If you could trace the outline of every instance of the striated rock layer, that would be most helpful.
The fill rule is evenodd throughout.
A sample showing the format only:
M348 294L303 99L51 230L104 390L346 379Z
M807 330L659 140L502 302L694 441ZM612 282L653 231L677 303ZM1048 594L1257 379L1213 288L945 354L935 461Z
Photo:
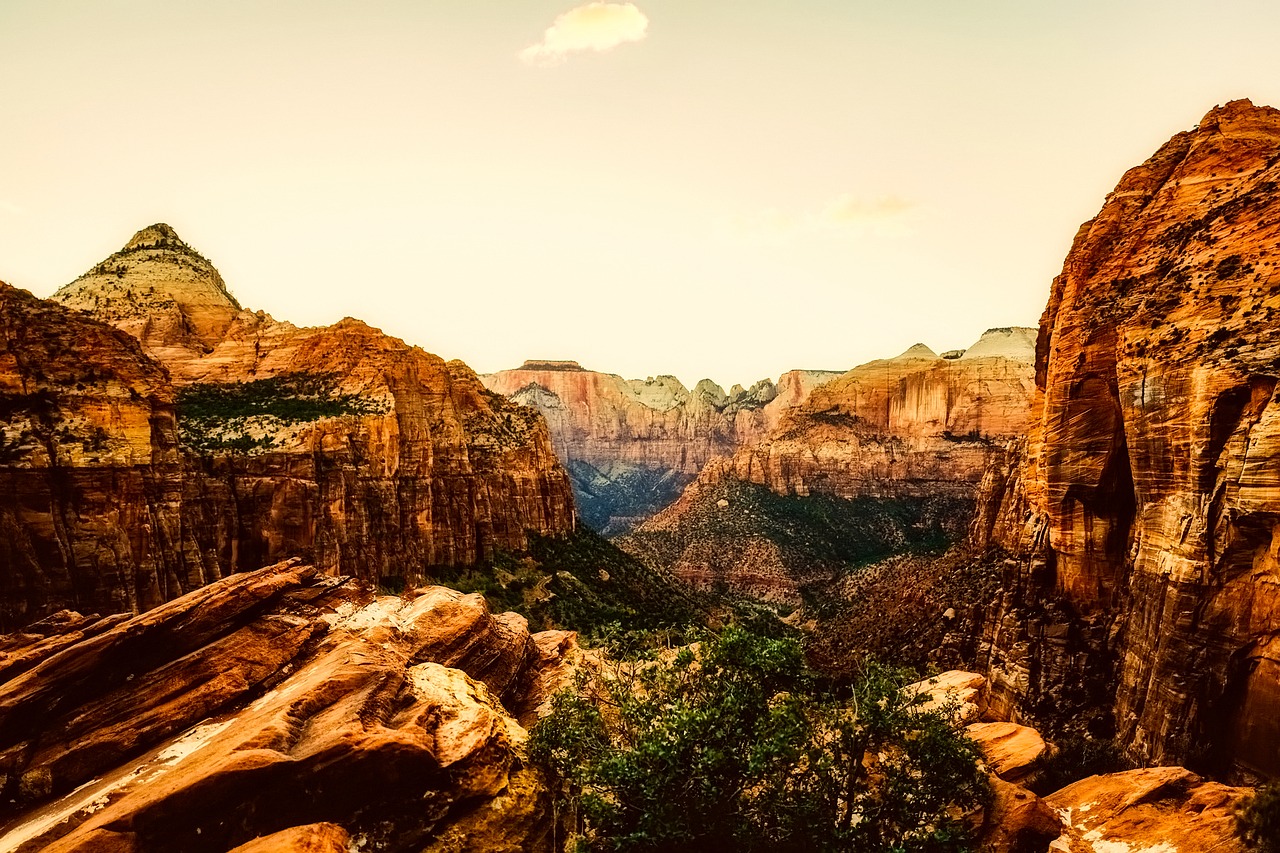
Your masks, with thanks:
M99 612L144 610L222 576L291 556L303 557L323 570L398 583L425 578L433 566L472 565L499 549L524 549L530 532L555 535L574 529L574 510L568 478L555 456L544 421L535 413L486 390L465 364L445 361L349 318L327 328L302 329L239 308L209 264L165 226L140 231L124 249L45 302L0 284L0 477L9 486L0 498L0 627L16 626L64 607ZM123 331L96 323L93 314Z
M0 781L0 849L16 851L201 851L305 849L436 851L467 849L506 851L550 850L550 796L523 756L524 730L515 716L530 721L576 650L558 631L532 637L520 616L490 614L483 598L433 586L406 598L373 595L366 585L291 562L222 579L139 616L86 617L67 611L0 640Z
M836 371L789 371L775 383L765 378L746 389L736 385L727 393L711 380L704 379L690 391L672 375L636 381L584 369L573 361L528 361L520 368L480 377L488 388L541 411L550 428L554 446L570 472L584 521L606 534L624 532L670 503L712 458L728 455L768 433L788 408L801 403L816 386L841 374Z
M1082 226L1050 295L1037 344L1035 407L1022 461L990 470L973 536L977 545L998 544L1022 557L982 637L998 700L1014 715L1071 691L1070 684L1088 669L1110 670L1115 680L1115 727L1134 757L1151 764L1195 759L1216 770L1280 776L1280 460L1280 403L1275 392L1280 371L1280 277L1272 251L1280 241L1280 111L1237 100L1209 112L1196 129L1176 135L1145 163L1127 172L1096 218Z
M676 502L618 542L623 548L699 587L731 589L755 597L788 602L802 601L806 588L826 587L844 569L896 553L940 548L962 536L975 493L990 463L1006 456L1008 443L1026 430L1033 384L1033 329L990 329L971 349L942 358L920 343L898 357L863 364L813 390L806 401L785 411L768 436L708 465Z

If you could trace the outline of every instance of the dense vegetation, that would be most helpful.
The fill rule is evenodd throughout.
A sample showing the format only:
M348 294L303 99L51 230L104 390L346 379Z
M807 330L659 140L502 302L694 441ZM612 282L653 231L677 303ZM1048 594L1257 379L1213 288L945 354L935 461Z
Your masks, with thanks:
M1261 853L1280 853L1280 782L1273 782L1259 788L1256 793L1242 808L1237 818L1239 831L1242 838Z
M972 501L948 496L844 498L818 493L807 496L779 495L764 486L729 480L701 491L674 528L639 530L621 538L625 548L657 566L672 566L689 545L709 541L717 546L707 556L709 569L732 572L743 564L742 550L757 542L771 542L794 579L818 584L816 603L824 597L831 578L894 554L939 553L962 535L972 508Z
M970 834L963 817L981 805L988 793L975 745L961 736L943 713L922 711L920 697L901 690L908 678L896 671L870 664L842 697L827 689L807 670L798 644L790 639L767 639L734 627L659 661L626 664L556 697L554 711L533 729L530 755L559 783L561 827L580 850L615 851L898 851L902 853L936 853L969 850Z
M484 564L471 568L439 567L431 571L432 580L464 592L482 592L494 611L514 611L526 617L534 631L553 627L576 630L588 641L633 650L681 641L689 626L733 622L752 625L758 632L777 633L785 629L766 608L748 603L711 601L636 560L591 530L582 526L567 536L530 536L530 548L523 554L500 553Z
M233 450L244 452L272 447L275 443L269 432L274 428L339 416L368 414L380 411L379 404L355 394L337 393L338 376L295 373L245 382L229 383L201 383L179 389L177 407L180 435L184 444L204 451Z

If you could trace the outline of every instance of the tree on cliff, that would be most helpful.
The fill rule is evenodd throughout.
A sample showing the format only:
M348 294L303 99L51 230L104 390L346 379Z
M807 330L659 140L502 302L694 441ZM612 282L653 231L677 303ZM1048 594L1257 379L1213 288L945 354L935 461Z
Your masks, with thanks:
M923 711L920 698L901 689L908 679L898 672L871 664L843 698L819 687L795 641L760 638L739 629L729 629L665 661L620 666L609 676L556 696L553 712L533 729L531 756L559 783L561 811L579 849L606 851L894 851L924 853L967 850L968 833L963 817L982 803L988 791L975 746L957 732L943 713Z

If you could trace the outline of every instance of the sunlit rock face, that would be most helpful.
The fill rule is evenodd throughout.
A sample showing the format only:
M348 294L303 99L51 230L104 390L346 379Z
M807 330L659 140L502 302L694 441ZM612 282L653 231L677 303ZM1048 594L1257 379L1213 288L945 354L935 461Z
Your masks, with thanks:
M564 683L578 653L572 637L559 632L531 635L522 616L491 613L482 597L431 586L406 596L375 596L368 586L349 578L325 577L316 568L290 562L225 578L138 616L93 617L67 611L0 639L0 785L0 850L223 852L266 836L247 850L334 849L285 843L342 844L335 849L550 851L550 794L524 757L525 731L550 691Z
M9 628L66 606L97 613L146 609L217 578L291 556L303 556L323 570L371 579L422 580L434 566L473 564L500 549L523 549L530 533L568 532L576 522L568 477L556 458L545 423L537 413L486 390L466 365L441 359L350 318L329 327L302 329L238 308L209 265L162 225L140 231L125 249L45 302L5 285L0 291L1 478L11 485L0 498L1 624Z
M762 599L798 604L806 588L822 587L849 567L898 553L939 548L963 536L975 493L990 463L1007 455L1006 445L1027 429L1033 385L1033 329L992 329L969 350L944 359L920 343L895 358L866 363L814 389L806 400L782 413L776 426L762 439L707 465L676 502L618 542L624 549L700 588L731 590Z
M170 226L160 223L139 231L123 248L59 291L54 298L70 307L85 310L140 339L151 354L172 351L172 356L202 354L216 345L242 310L211 263L179 238Z
M764 485L776 493L803 495L816 492L847 498L882 495L971 494L998 446L1026 431L1032 387L1033 329L992 329L960 357L945 360L920 343L895 358L868 362L817 388L804 403L787 411L767 437L737 452L719 475Z
M1094 661L1114 657L1116 725L1135 755L1153 763L1177 762L1201 752L1244 771L1280 775L1280 551L1280 405L1275 396L1280 351L1280 287L1275 250L1280 241L1280 112L1238 100L1210 111L1196 129L1176 135L1145 163L1125 175L1096 218L1082 226L1050 295L1037 344L1036 399L1023 460L990 472L975 534L978 545L995 542L1025 557L1012 594L988 631L997 692L1013 707L1035 704L1083 658L1059 655L1037 630L1016 627L1036 589L1056 596L1065 606L1058 646L1078 638L1077 652Z
M702 380L691 391L672 375L638 380L586 370L573 361L527 361L522 367L480 377L489 389L540 411L548 422L554 446L570 472L584 522L608 534L624 532L673 501L711 458L727 455L768 433L786 409L803 401L816 385L841 375L834 371L789 371L775 383L764 379L747 389L735 385L728 393L711 380Z

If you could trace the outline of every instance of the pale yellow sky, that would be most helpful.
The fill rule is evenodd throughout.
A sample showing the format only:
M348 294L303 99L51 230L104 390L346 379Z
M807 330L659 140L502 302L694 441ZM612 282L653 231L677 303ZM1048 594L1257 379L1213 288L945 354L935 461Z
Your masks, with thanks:
M969 345L989 325L1034 325L1077 226L1095 213L1122 173L1216 104L1239 96L1280 106L1280 4L1269 2L946 0L637 1L633 4L448 0L252 0L0 0L0 278L46 296L116 249L139 227L164 220L217 265L241 303L301 324L329 323L350 314L483 372L512 367L526 358L573 358L592 368L641 377L661 373L743 384L793 367L844 368L924 341L938 350Z

